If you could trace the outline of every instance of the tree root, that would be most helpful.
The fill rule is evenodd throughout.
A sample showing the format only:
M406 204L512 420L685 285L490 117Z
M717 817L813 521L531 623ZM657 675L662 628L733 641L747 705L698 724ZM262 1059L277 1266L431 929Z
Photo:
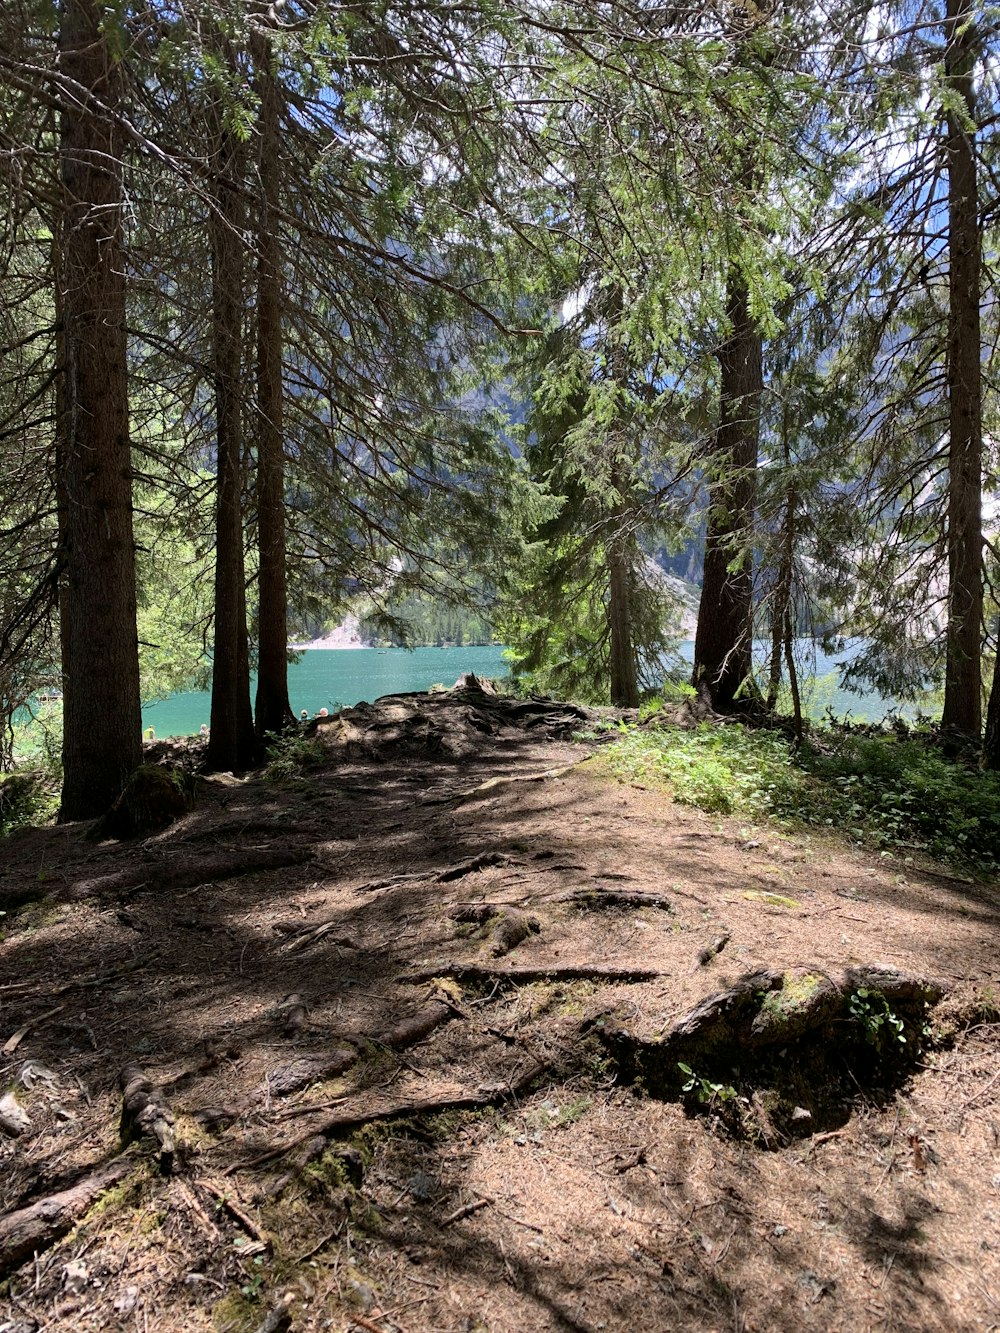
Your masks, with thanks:
M132 895L144 888L161 892L174 889L192 887L245 874L255 874L303 863L313 858L311 850L287 847L273 847L212 854L189 858L157 859L114 873L73 882L52 896L55 901L75 901L92 897Z
M465 804L489 796L497 791L516 784L539 782L562 777L586 762L592 756L588 755L570 764L537 773L495 777L466 790L441 795L425 797L421 803L427 805L453 804L458 805Z
M321 1155L330 1139L368 1124L418 1117L447 1111L474 1110L506 1103L527 1091L531 1084L549 1069L548 1063L532 1059L526 1068L503 1084L483 1086L474 1092L454 1089L439 1095L381 1103L364 1109L344 1109L336 1112L318 1126L312 1126L284 1144L280 1144L249 1160L227 1168L226 1174L255 1167L283 1156L296 1148L310 1143L313 1156ZM297 1154L296 1160L299 1171L305 1164Z
M504 968L444 961L436 967L399 975L397 979L400 983L421 984L442 977L451 977L458 981L477 983L497 982L518 985L541 981L565 981L588 980L629 983L655 980L670 974L657 969L608 965L556 966L552 965L520 966Z
M134 1161L119 1156L97 1168L68 1188L0 1218L0 1277L10 1274L33 1255L48 1249L69 1232L92 1204L108 1189L124 1178L134 1167Z
M636 890L606 888L602 886L592 888L578 889L559 896L553 900L569 902L584 910L600 910L624 907L636 908L649 907L673 913L673 905L664 895Z
M287 1096L314 1083L339 1076L352 1067L359 1058L359 1049L354 1045L338 1048L326 1054L298 1059L276 1069L269 1075L265 1091L272 1096ZM432 998L418 1010L402 1019L388 1031L370 1037L373 1042L394 1050L402 1050L425 1038L438 1027L461 1012L448 999Z
M172 1169L177 1145L174 1130L174 1117L161 1090L152 1085L138 1065L128 1065L120 1073L120 1083L123 1089L123 1100L119 1134L124 1146L144 1136L155 1138L160 1148L159 1166L162 1174L169 1175Z

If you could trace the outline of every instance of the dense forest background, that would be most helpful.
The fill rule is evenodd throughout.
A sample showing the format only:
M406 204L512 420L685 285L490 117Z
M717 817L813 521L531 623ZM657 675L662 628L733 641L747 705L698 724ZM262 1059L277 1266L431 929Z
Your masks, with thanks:
M511 646L516 671L538 687L632 706L662 679L663 652L679 631L684 577L697 585L694 688L712 711L765 714L795 682L798 637L860 638L854 676L900 698L940 683L945 734L1000 767L1000 682L996 593L1000 10L967 0L651 5L618 3L228 4L10 0L0 15L0 146L5 224L0 266L0 691L5 718L57 681L64 695L63 817L100 813L140 761L140 700L212 668L210 767L240 770L290 721L286 674L288 638L359 607L374 631L401 639L436 617L464 636L471 621ZM754 670L751 644L771 645L764 673Z

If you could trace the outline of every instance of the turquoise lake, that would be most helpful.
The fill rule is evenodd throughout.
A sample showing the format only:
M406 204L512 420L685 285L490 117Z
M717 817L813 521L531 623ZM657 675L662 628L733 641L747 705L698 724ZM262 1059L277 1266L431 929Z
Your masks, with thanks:
M494 678L508 674L501 646L395 649L316 649L304 651L296 664L289 667L289 698L296 717L304 708L312 715L324 707L330 712L390 693L425 691L435 684L453 685L460 675L469 672ZM181 693L143 708L143 729L153 727L157 737L196 734L210 719L210 695L207 691ZM251 692L252 700L257 682L253 678Z
M508 674L501 645L483 647L395 649L317 649L304 651L297 663L289 668L289 698L296 716L304 709L311 715L326 707L329 712L390 693L426 690L436 683L451 686L465 672L498 679ZM835 656L818 653L813 681L803 680L803 709L811 716L821 718L828 706L838 716L850 715L858 720L882 719L894 703L875 694L859 696L840 690L832 673L853 654L848 650ZM195 734L210 718L210 696L208 692L181 693L143 708L143 728L152 727L158 737ZM682 645L681 655L690 661L694 645L690 642Z

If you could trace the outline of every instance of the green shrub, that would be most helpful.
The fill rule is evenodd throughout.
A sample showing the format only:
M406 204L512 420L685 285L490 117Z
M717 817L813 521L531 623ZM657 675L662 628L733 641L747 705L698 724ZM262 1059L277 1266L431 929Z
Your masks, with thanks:
M322 745L315 735L309 736L297 731L290 731L279 737L268 735L268 760L263 772L264 778L271 781L280 781L301 776L309 769L321 767L327 759Z
M53 774L46 770L22 771L0 777L0 836L5 836L17 828L44 822L55 813L58 803L58 783Z

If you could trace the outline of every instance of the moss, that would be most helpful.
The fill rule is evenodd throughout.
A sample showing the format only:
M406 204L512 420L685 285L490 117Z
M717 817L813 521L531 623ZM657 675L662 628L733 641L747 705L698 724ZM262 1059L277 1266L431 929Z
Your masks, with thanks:
M766 993L751 1026L751 1036L756 1044L774 1044L799 1035L825 1021L841 1003L840 993L829 978L818 972L786 972L783 977L781 986Z
M79 1224L82 1228L88 1222L104 1217L121 1209L138 1206L147 1188L153 1179L153 1171L150 1162L136 1158L136 1170L119 1183L104 1191L88 1211Z
M212 1306L212 1321L217 1333L248 1333L259 1326L260 1322L259 1302L250 1299L239 1290L235 1290L222 1297Z
M795 911L801 907L801 903L796 899L783 895L771 892L745 890L740 894L744 899L761 902L766 905Z

